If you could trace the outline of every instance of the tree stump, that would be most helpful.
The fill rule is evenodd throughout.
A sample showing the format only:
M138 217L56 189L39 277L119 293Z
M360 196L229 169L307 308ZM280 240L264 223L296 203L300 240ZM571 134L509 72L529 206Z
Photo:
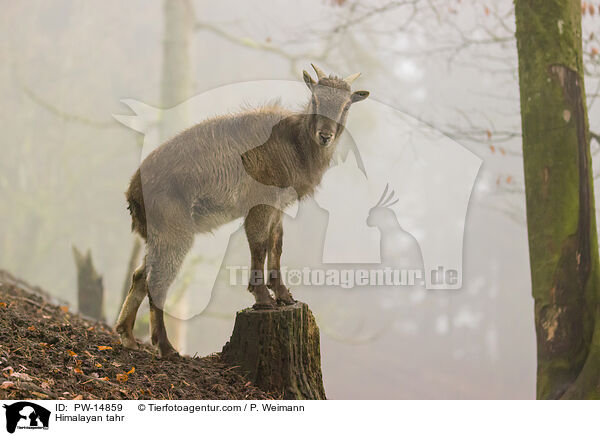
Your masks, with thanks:
M322 378L320 352L320 337L319 330L311 311L305 303L298 302L293 305L280 307L272 310L255 310L249 307L237 313L233 332L229 342L223 347L222 358L231 363L238 365L247 372L250 380L258 387L268 392L282 392L284 399L326 399Z

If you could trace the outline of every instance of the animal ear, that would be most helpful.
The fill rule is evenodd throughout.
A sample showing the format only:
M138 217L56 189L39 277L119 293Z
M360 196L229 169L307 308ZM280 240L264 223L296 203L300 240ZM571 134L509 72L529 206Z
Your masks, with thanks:
M306 84L311 91L312 91L315 84L315 82L310 75L306 70L303 70L303 78Z
M365 99L369 96L370 93L367 91L354 91L356 92L352 93L351 98L352 103L355 103L361 101Z

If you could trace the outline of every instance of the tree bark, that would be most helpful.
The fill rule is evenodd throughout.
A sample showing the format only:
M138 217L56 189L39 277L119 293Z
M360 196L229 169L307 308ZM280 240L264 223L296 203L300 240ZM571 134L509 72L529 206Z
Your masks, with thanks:
M256 310L249 308L237 313L233 332L229 342L223 347L222 358L233 364L240 365L248 374L249 379L258 387L268 392L276 392L282 394L285 399L326 399L322 378L320 352L320 340L319 329L311 312L305 303L298 302L292 305L272 310Z
M72 248L77 270L78 296L78 309L80 313L97 320L104 320L103 313L103 299L104 291L102 278L94 268L90 249L83 256L74 245Z
M532 290L535 303L538 366L537 371L537 397L541 399L568 398L600 398L600 367L599 264L589 134L583 76L580 2L575 0L515 0L524 166Z

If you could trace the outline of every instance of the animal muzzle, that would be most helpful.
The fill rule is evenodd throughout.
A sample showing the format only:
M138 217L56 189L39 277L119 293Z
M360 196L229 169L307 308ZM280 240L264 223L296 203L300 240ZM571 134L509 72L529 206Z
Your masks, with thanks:
M320 130L318 131L317 132L317 138L320 145L326 146L333 142L334 134L333 132L326 130Z

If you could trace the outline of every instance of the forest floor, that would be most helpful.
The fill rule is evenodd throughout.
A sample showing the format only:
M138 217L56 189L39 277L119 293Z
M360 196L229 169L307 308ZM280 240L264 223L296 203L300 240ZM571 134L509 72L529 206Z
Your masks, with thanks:
M32 287L0 270L0 399L270 399L275 397L255 387L234 367L223 362L217 354L201 358L184 356L171 360L160 360L152 346L142 343L139 351L126 350L120 345L119 338L107 324L86 319L69 311L68 306L62 305L40 289Z

